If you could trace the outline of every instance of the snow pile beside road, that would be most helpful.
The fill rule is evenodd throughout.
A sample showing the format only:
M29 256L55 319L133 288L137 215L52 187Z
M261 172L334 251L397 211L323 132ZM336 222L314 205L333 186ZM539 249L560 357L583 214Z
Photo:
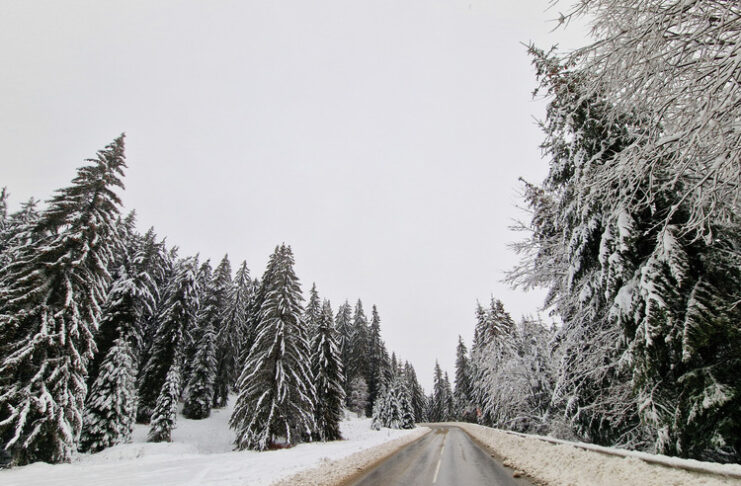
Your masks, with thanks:
M385 448L387 443L416 434L417 430L370 430L370 419L349 418L341 423L342 433L346 440L323 443L307 443L288 449L263 452L233 451L234 433L227 427L231 409L214 410L209 420L187 420L179 414L176 428L173 432L173 443L146 443L147 426L137 425L133 435L133 443L116 446L96 454L82 454L71 464L52 465L41 463L0 471L0 483L4 486L44 486L72 484L82 486L264 486L287 476L379 446Z
M389 457L405 446L429 432L427 427L417 427L408 434L396 439L368 449L363 450L344 458L332 461L327 461L315 468L304 471L276 482L271 486L333 486L341 484L356 475Z
M457 423L452 425L459 426L476 439L486 445L503 460L505 465L522 471L534 479L555 486L583 486L639 484L643 486L676 486L685 485L710 486L741 485L741 480L722 476L683 470L644 462L638 456L620 457L582 449L566 443L553 444L531 437L510 434L502 431L478 425ZM741 470L741 466L709 463L701 463L720 474L738 474ZM676 463L688 461L662 456L652 456ZM650 454L639 455L648 458ZM689 462L700 464L699 460Z

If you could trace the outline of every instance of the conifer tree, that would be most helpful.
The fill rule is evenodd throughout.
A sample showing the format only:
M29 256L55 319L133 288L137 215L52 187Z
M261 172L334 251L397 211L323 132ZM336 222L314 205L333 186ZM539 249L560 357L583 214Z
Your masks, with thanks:
M157 397L155 405L151 417L150 429L148 435L148 442L171 442L171 433L175 426L177 415L178 398L181 392L181 359L177 359L173 361L167 373L162 387Z
M369 377L368 355L369 351L369 332L367 318L365 314L361 300L358 298L354 311L350 335L349 349L350 347L348 367L345 372L351 377L362 376L368 384L371 381Z
M264 298L260 310L256 337L239 380L239 395L229 423L237 435L235 442L238 449L264 450L281 442L292 446L309 437L315 429L314 414L315 392L308 363L310 358L305 329L302 322L301 289L293 269L294 261L290 247L282 245L277 247L270 259L263 280Z
M475 420L475 413L471 399L471 381L470 368L467 348L463 342L462 337L459 335L458 345L456 349L456 366L455 387L454 396L456 405L455 410L456 417L464 421L471 422Z
M369 416L372 412L372 406L378 392L380 386L380 382L384 379L386 373L385 368L389 366L387 352L383 341L380 334L380 324L381 320L376 306L373 304L371 322L369 331L368 370L368 377L369 403L366 412Z
M322 304L316 287L316 283L313 283L309 294L309 298L304 313L304 319L307 329L307 335L312 341L319 324L322 317Z
M183 413L187 418L196 419L203 419L208 417L213 403L217 376L217 355L222 356L221 349L217 350L217 332L223 329L223 319L231 289L231 269L228 256L225 256L212 274L207 286L201 293L202 298L199 305L198 324L195 346L195 350L186 387L186 396ZM222 384L222 389L226 388L229 384Z
M368 389L364 378L359 376L354 378L350 384L350 395L348 401L348 408L360 417L365 416L367 407L369 402L368 397Z
M96 359L91 362L90 388L86 399L80 450L96 452L116 444L128 441L136 418L137 395L136 374L138 367L138 354L142 340L140 325L142 313L153 306L152 286L153 282L148 273L149 265L153 256L158 251L150 234L141 240L130 236L134 229L130 229L128 239L131 248L121 248L120 265L116 272L118 276L112 285L103 308L99 333L95 340L99 347Z
M75 450L82 424L83 403L85 398L87 366L94 349L93 336L110 277L107 267L116 243L115 221L121 203L113 190L123 187L121 179L125 167L123 134L98 153L96 158L80 169L69 187L59 190L36 221L27 227L25 236L11 249L10 263L0 270L0 418L0 447L9 454L11 464L25 464L35 461L59 462L68 461Z
M329 301L325 300L322 309L311 348L312 352L311 365L313 380L316 390L316 404L315 411L316 433L320 441L341 440L341 434L339 425L342 417L345 400L343 385L344 379L339 351L336 342L336 332L334 328L333 315Z
M80 441L80 450L84 452L97 452L117 444L129 442L134 425L136 416L136 368L131 341L125 334L117 338L101 363L99 376L93 383L87 398Z
M139 377L139 406L137 412L137 421L148 423L158 402L162 402L159 420L163 420L170 415L166 408L165 398L159 398L163 391L169 393L177 391L176 403L181 391L182 376L173 376L174 372L181 373L181 363L184 357L183 352L186 329L193 328L198 308L198 300L195 263L193 257L178 262L172 281L169 286L166 299L159 318L160 322L153 340L152 349Z
M217 357L217 370L213 402L213 406L217 408L226 406L230 389L236 382L242 363L240 359L243 344L247 330L247 308L252 296L252 284L246 262L242 262L233 280L222 317L223 323L217 335L218 352Z
M335 319L335 325L338 333L339 345L345 377L344 389L348 398L351 396L350 388L350 384L355 377L350 375L350 369L352 350L352 308L346 300L338 309ZM363 378L367 386L367 381L364 376Z
M406 385L406 390L408 391L409 399L415 421L420 422L426 420L427 398L422 387L419 382L415 370L411 364L406 362L404 366L404 373Z
M399 373L392 381L388 389L382 388L383 392L379 397L377 405L374 406L372 428L377 430L381 427L385 427L393 429L409 429L414 428L415 424L414 414L405 385L403 376Z
M190 322L184 331L183 338L184 342L183 347L185 351L181 365L181 393L187 392L187 384L190 382L196 355L198 351L198 345L201 339L203 325L205 306L202 308L201 304L206 301L210 292L210 288L213 275L213 269L209 259L198 266L199 255L195 255L196 281L196 291L198 304L196 319Z
M200 337L196 347L196 351L191 369L191 375L186 387L186 397L183 408L183 415L190 419L204 419L209 417L213 401L214 385L216 374L216 337L212 321L207 320L202 323L202 327L199 331Z
M443 374L438 362L436 360L433 379L433 391L429 408L428 419L432 422L444 422L451 419L452 411L452 394L449 380L447 377L447 373Z

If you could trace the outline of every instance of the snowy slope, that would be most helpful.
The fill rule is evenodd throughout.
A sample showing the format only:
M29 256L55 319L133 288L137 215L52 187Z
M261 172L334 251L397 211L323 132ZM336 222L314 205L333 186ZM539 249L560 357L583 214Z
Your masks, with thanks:
M172 443L146 444L147 426L137 425L132 443L114 447L96 454L80 454L72 464L53 465L38 463L8 470L0 470L0 483L4 486L42 486L46 485L105 486L199 486L204 485L234 486L267 485L274 481L330 460L340 459L360 451L404 436L414 432L384 429L377 432L370 429L370 419L352 418L341 423L344 441L302 444L290 449L262 452L232 451L234 435L227 425L231 407L221 410L214 410L211 418L200 421L189 420L179 415Z

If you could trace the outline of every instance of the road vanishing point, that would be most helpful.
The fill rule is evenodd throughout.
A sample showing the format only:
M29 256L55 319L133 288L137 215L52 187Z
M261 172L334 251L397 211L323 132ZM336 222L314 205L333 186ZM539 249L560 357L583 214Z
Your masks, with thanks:
M514 478L512 470L505 467L482 448L463 430L455 426L427 425L433 430L421 438L403 448L393 455L347 483L346 486L505 486L532 486L531 482L524 478Z

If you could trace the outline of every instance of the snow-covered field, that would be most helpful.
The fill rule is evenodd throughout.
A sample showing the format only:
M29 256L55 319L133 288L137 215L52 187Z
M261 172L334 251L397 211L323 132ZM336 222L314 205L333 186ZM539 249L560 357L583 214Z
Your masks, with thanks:
M17 486L72 485L79 486L199 486L203 485L234 486L266 486L277 480L326 462L346 457L358 452L415 432L385 429L374 431L370 429L370 419L349 418L342 423L342 433L346 440L326 443L305 443L290 449L263 452L233 451L233 433L228 426L231 409L213 410L211 418L201 421L189 420L179 415L172 443L145 443L148 426L136 425L132 443L114 447L96 454L82 454L70 464L50 465L42 462L7 470L0 470L0 486Z

